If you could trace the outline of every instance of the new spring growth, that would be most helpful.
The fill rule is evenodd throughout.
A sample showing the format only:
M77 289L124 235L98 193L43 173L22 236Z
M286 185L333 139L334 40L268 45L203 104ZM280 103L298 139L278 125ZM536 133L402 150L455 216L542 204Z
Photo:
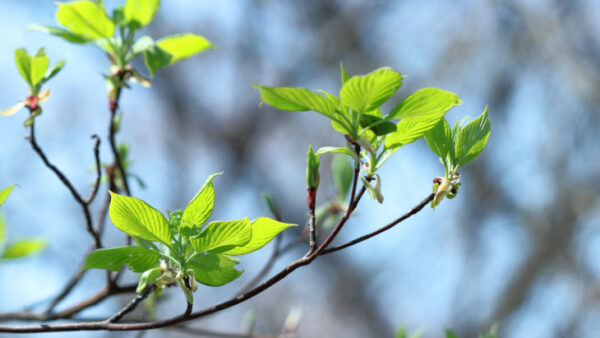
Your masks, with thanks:
M319 166L320 164L318 156L313 152L312 146L309 146L309 149L307 153L307 166L306 170L307 188L307 204L310 209L314 209L316 202L316 197L317 191L319 184L320 179L319 172Z
M433 186L432 190L435 194L434 198L431 203L431 207L435 210L435 209L441 202L447 196L450 200L455 197L458 191L460 184L460 174L454 174L451 179L448 179L440 177L435 177L433 181Z
M373 200L377 200L379 203L383 203L384 198L381 192L381 179L379 175L374 173L372 178L365 178L366 177L361 176L361 180ZM371 179L375 179L375 183L373 187L370 182Z

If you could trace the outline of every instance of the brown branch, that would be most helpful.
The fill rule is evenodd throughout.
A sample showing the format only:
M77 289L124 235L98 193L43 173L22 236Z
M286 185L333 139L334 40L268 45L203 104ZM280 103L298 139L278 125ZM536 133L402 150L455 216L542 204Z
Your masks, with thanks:
M73 197L81 206L85 216L87 231L92 235L97 249L102 247L101 239L94 230L92 220L89 209L88 204L77 191L67 177L55 165L50 162L45 154L38 144L35 135L35 120L33 120L30 127L30 134L28 138L32 147L42 160L45 165L55 174L71 193ZM97 138L95 150L97 149L99 140Z
M433 199L433 193L406 214L381 229L338 247L327 250L327 246L331 243L347 221L363 195L364 189L357 196L356 191L360 166L356 165L350 198L353 202L349 207L334 229L327 238L315 252L308 254L293 262L271 278L254 288L234 298L197 312L191 313L191 304L187 307L186 312L178 316L161 321L140 323L111 323L107 321L59 324L43 324L27 326L14 326L0 325L0 332L44 332L67 331L98 330L119 331L142 330L156 329L176 325L191 320L203 317L226 309L241 303L263 292L283 279L300 267L309 264L321 255L340 250L365 240L387 230L418 212Z
M117 322L121 319L128 313L134 310L140 302L147 298L150 294L157 286L153 285L148 287L141 293L136 295L126 306L111 317L105 321L108 323L113 323Z
M121 95L122 89L120 85L116 90L116 94L115 99L109 102L110 117L109 134L109 141L110 145L113 155L116 166L119 171L121 175L121 179L123 183L123 187L127 196L131 196L131 194L128 183L127 179L127 175L120 156L116 143L116 134L117 132L115 124L115 119L116 115L119 105L119 100ZM123 75L120 75L120 83L123 79Z
M101 180L102 175L101 168L101 163L100 159L99 148L101 141L99 137L94 133L91 138L96 140L94 147L94 154L96 170L97 177L93 187L92 191L89 196L85 199L85 203L88 205L92 203L98 192Z

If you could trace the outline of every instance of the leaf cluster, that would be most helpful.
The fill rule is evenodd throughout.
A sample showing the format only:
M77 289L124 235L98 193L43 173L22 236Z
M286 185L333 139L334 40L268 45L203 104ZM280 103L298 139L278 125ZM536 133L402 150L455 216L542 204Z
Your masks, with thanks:
M196 282L210 286L218 286L226 284L238 278L244 272L235 268L240 259L232 257L251 253L263 247L282 231L294 225L280 222L266 217L260 217L253 221L248 218L230 221L215 221L205 224L213 212L215 192L212 180L221 173L210 175L203 186L184 209L171 212L166 219L161 212L141 200L112 193L109 214L110 218L115 226L133 238L138 245L100 249L93 252L87 257L84 269L92 268L119 271L127 264L131 271L142 273L138 287L139 293L149 284L155 284L159 289L175 284L179 285L186 294L189 304L194 300L191 292L196 290ZM184 284L186 280L191 283L191 289Z

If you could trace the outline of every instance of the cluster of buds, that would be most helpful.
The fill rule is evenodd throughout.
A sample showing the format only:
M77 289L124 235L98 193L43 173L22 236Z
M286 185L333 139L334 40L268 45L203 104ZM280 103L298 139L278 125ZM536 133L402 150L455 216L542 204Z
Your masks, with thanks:
M457 193L460 186L460 174L457 173L452 175L450 179L445 178L441 177L435 177L433 181L433 185L432 190L435 194L433 199L431 203L432 208L435 209L441 202L446 196L449 200L455 197Z
M185 272L178 269L170 268L165 260L162 260L159 267L147 270L141 275L136 292L139 293L143 291L148 285L152 284L156 287L156 291L160 293L166 287L179 286L183 291L189 304L193 304L193 292L197 291L198 285L195 276L195 270L189 269Z

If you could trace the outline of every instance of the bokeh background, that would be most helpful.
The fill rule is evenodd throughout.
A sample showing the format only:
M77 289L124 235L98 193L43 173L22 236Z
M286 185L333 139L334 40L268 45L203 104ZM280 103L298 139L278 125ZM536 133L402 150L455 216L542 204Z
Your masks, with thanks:
M164 0L154 22L143 32L155 37L181 32L202 33L219 48L159 71L150 90L135 85L122 96L123 127L118 139L129 144L134 162L132 170L148 184L145 190L132 183L134 195L163 210L183 207L210 173L225 171L215 182L217 197L213 220L268 215L260 193L270 191L282 208L284 220L303 225L306 219L304 165L306 148L345 144L322 116L307 112L279 112L267 106L259 107L259 94L250 84L298 86L338 92L340 60L351 74L361 74L385 65L407 74L402 89L390 102L394 104L418 88L433 86L456 92L465 102L447 115L449 121L477 115L489 104L492 133L485 153L462 171L463 185L457 199L445 202L434 212L429 208L391 231L348 250L321 258L256 298L227 311L193 322L193 326L239 333L249 313L256 315L256 332L279 333L291 308L303 313L297 330L300 337L389 337L402 324L410 330L424 328L426 337L441 337L446 327L467 338L499 321L501 337L596 337L600 326L600 210L599 205L600 3L594 0L386 1ZM67 60L66 68L49 84L53 94L37 123L39 141L49 157L87 194L94 178L91 133L104 137L100 155L106 163L112 160L105 139L108 116L103 77L109 62L97 48L76 46L25 28L31 23L55 24L53 1L0 1L0 105L7 108L26 96L27 90L14 65L13 50L25 46L31 53L43 45L52 61ZM47 238L49 248L35 258L0 264L0 312L13 311L55 295L77 268L91 242L78 204L29 147L23 113L0 119L0 186L19 185L2 209L9 226L9 239L36 236ZM385 201L381 206L367 198L339 236L340 242L370 231L405 212L430 192L432 178L443 173L443 168L422 140L398 151L381 171ZM195 296L197 310L227 298L256 273L271 253L268 248L241 260L246 271L238 281L222 288L201 287ZM97 271L89 273L62 306L92 294L104 285L104 273ZM158 306L159 319L180 313L184 301L180 292L172 289ZM82 313L81 317L104 317L129 300L116 297ZM273 273L304 253L302 244L277 261ZM334 195L324 161L320 202ZM111 228L106 240L109 245L122 245L123 235ZM187 335L177 330L147 332L148 337ZM134 337L135 333L97 333L85 336ZM282 240L291 241L296 234L291 231ZM110 8L120 1L105 1Z

